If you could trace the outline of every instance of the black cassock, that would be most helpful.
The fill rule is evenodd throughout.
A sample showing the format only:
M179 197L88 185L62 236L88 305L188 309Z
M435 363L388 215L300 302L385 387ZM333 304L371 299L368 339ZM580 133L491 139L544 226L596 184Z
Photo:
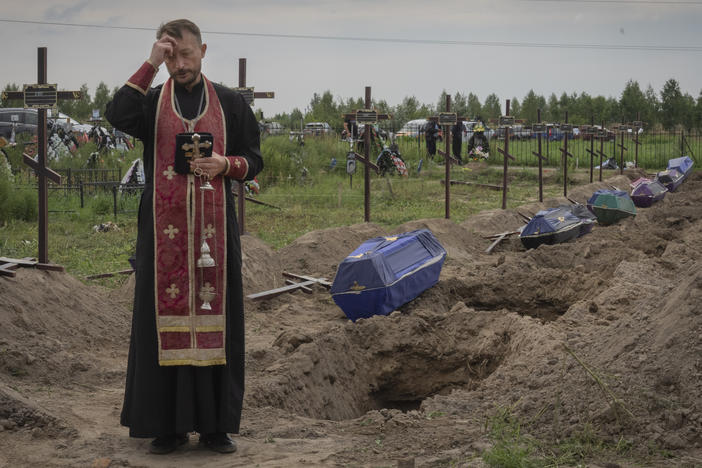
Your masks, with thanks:
M140 201L136 255L136 284L124 403L121 415L121 424L130 428L130 437L150 437L195 431L204 434L217 432L238 433L239 429L244 389L244 319L241 268L241 249L230 179L226 178L225 184L227 223L227 250L226 365L201 367L191 366L159 366L154 291L153 175L154 122L161 86L149 89L146 96L125 84L115 95L106 110L106 118L116 128L143 141L144 147L144 165L146 185ZM249 165L247 179L251 179L263 168L258 123L250 107L239 94L223 86L213 83L226 120L227 143L226 156L245 156ZM203 85L202 81L190 92L176 85L175 92L185 118L192 119L197 113Z

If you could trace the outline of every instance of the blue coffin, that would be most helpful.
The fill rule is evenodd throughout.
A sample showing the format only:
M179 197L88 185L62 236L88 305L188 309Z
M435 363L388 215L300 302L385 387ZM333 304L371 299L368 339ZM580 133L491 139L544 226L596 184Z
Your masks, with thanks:
M520 234L520 239L523 245L528 249L537 247L543 244L548 244L550 245L567 241L580 236L583 225L583 220L572 212L571 207L565 206L560 206L555 208L539 211L522 230ZM591 220L588 216L588 223L591 227Z
M352 321L377 315L386 315L415 298L438 282L439 275L447 252L427 228L389 237L380 237L368 240L351 253L339 266L330 292L334 301Z
M668 162L667 169L669 170L674 169L681 173L686 178L690 173L692 169L693 165L693 160L688 156L684 156L678 158L670 159Z

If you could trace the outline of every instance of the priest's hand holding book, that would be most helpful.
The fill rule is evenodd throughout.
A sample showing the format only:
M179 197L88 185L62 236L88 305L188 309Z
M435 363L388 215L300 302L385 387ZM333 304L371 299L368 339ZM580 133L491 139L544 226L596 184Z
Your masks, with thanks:
M211 179L219 175L233 178L239 180L243 180L246 176L248 172L248 163L245 158L238 156L223 156L213 152L211 156L192 159L190 163L191 170L196 174L201 173Z

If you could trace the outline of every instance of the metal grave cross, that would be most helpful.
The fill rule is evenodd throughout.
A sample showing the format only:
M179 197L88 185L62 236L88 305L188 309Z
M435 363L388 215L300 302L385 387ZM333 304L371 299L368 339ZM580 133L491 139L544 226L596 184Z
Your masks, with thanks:
M506 110L505 115L500 117L499 123L501 128L503 128L505 137L504 142L504 150L500 148L497 149L499 153L503 154L504 158L503 167L502 206L502 209L506 209L507 205L508 177L508 159L515 160L515 159L509 152L509 144L511 127L515 124L515 120L514 116L510 116L510 99L506 99Z
M379 114L377 110L372 108L371 93L371 86L365 86L365 96L364 109L360 109L353 113L342 115L346 119L355 119L358 124L364 124L364 155L353 152L355 158L364 164L364 222L370 222L370 171L371 167L378 174L380 169L370 160L370 151L372 126L380 120L389 120L393 116L389 114ZM348 157L352 156L350 151ZM369 126L371 130L368 132Z
M23 100L25 108L32 108L37 109L38 116L37 127L37 138L38 154L36 160L26 154L22 154L24 162L32 168L38 177L38 261L37 268L50 270L63 271L63 266L49 264L48 253L48 179L59 185L61 176L46 166L47 144L47 109L57 110L57 100L68 99L74 100L82 98L81 91L57 91L57 84L47 84L47 47L38 47L38 83L25 85L22 91L2 93L2 100Z
M538 152L532 152L533 155L539 158L538 165L539 163L539 202L543 202L543 162L547 159L542 153L542 135L546 132L546 127L541 121L541 110L540 107L537 111L537 123L532 125L532 134L535 133L538 135Z
M444 157L445 165L445 218L450 220L450 187L451 183L450 176L451 163L460 163L450 152L451 133L451 128L459 122L465 121L467 117L459 116L455 112L451 112L451 95L446 93L446 112L440 112L438 116L430 117L429 120L437 121L439 125L443 127L443 131L445 143L445 151L438 150L439 154Z
M565 119L564 123L560 125L560 130L563 135L563 141L564 139L563 147L559 149L562 154L563 174L563 179L564 185L563 192L563 196L567 198L567 188L568 184L567 180L568 170L568 157L574 157L568 150L568 145L569 135L574 132L572 126L568 122L568 110L565 113Z
M253 87L246 87L246 58L239 58L239 70L238 68L239 80L238 87L233 89L241 94L249 105L253 105L253 104L255 98L264 99L271 99L275 98L275 92L271 91L259 92L255 92ZM241 235L245 233L244 219L245 219L245 192L243 182L239 182L237 185L237 210L239 230L239 234Z

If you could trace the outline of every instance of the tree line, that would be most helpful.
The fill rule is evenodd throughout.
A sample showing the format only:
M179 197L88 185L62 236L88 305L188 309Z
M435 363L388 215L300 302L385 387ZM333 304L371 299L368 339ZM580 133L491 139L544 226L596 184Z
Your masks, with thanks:
M521 100L516 97L511 97L510 114L531 124L537 121L537 110L541 109L542 122L563 122L567 110L570 124L589 124L594 117L595 124L620 122L627 123L639 120L644 121L647 128L672 130L679 127L689 130L702 128L702 90L696 99L688 93L683 93L677 80L669 79L658 93L649 85L644 91L636 80L628 80L618 99L613 97L592 96L585 92L557 95L553 92L548 98L531 90ZM297 107L288 113L280 113L265 119L278 122L287 128L298 129L305 123L319 121L328 123L337 130L343 128L342 114L365 108L363 98L336 99L328 89L320 94L315 92L304 112ZM380 112L393 114L393 120L387 124L397 128L409 120L425 118L444 110L447 91L443 90L435 104L421 103L415 96L407 96L397 105L391 106L384 100L373 100L373 107ZM100 116L104 115L106 105L119 87L110 90L104 82L100 82L92 95L86 83L81 86L83 97L79 100L59 100L58 110L82 122L90 120L94 110L98 110ZM471 119L480 119L488 123L490 119L497 119L504 111L504 100L493 93L487 96L483 103L472 91L467 94L457 92L452 98L452 110ZM18 101L0 101L0 107L11 107L21 105ZM3 91L19 91L19 85L12 83L5 86Z
M537 111L541 109L541 121L554 123L563 122L567 110L569 124L589 124L593 118L595 123L630 123L639 119L645 123L646 128L671 130L677 128L702 129L702 90L696 100L688 93L683 93L677 80L669 79L658 94L650 84L644 91L635 79L627 82L619 98L590 95L586 92L557 95L553 92L548 98L531 90L521 100L513 96L510 101L510 114L531 124L537 122ZM276 114L271 120L276 121L291 129L299 129L303 123L318 121L328 122L336 130L343 128L342 114L365 108L363 98L335 99L330 90L320 94L315 93L304 112L296 107L292 112ZM420 103L415 96L406 97L397 106L390 106L385 100L373 100L373 107L380 112L391 113L394 119L387 124L398 128L409 120L425 118L444 110L447 92L443 91L435 104ZM483 102L473 93L466 94L458 92L452 96L452 111L473 120L489 121L503 115L505 101L493 93L487 96Z

